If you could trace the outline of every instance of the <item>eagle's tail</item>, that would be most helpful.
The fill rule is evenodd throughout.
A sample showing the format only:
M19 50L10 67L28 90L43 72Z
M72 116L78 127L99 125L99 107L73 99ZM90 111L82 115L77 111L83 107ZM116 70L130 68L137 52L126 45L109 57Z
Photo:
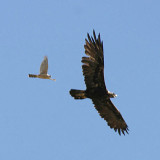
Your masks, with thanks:
M32 74L27 75L32 78L37 78L39 76Z
M74 96L74 99L83 99L87 98L85 90L78 90L72 89L70 90L70 94L73 98Z

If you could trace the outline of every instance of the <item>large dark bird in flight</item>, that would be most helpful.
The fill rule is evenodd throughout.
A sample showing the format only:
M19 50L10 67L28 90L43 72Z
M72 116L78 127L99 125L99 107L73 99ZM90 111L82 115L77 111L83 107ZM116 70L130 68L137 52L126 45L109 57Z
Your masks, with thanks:
M93 37L88 34L87 33L88 39L89 40L85 39L86 44L84 46L85 50L85 54L89 57L82 57L82 61L83 65L82 66L84 78L86 86L86 90L81 90L71 89L70 92L71 96L75 98L76 99L81 99L90 98L95 106L95 107L99 113L102 118L107 121L108 125L116 131L118 131L119 135L121 135L121 131L125 136L125 132L128 133L128 127L121 114L111 101L110 98L112 98L116 97L116 94L109 92L106 88L104 78L104 62L103 47L103 43L100 38L100 33L97 38L95 34L95 31L93 29Z

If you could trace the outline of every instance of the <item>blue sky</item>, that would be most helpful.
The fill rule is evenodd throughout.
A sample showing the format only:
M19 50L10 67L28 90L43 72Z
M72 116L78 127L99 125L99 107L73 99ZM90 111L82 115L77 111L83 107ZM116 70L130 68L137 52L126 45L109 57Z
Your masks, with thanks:
M107 160L142 160L159 159L160 143L160 120L159 116L160 110L159 92L160 88L160 9L159 11L160 1L156 0L136 0L132 1L124 0L98 0L83 0L79 1L71 0L34 0L30 1L20 0L7 0L0 3L0 83L0 95L1 99L0 104L0 160L7 160L83 160L96 159ZM107 126L106 122L99 116L90 99L82 100L74 100L69 94L70 88L79 89L85 89L85 85L81 67L81 59L84 54L84 45L87 32L91 34L94 28L97 34L100 32L104 47L105 68L104 72L105 76L106 85L109 90L119 95L112 101L122 114L130 129L129 135L124 136L120 136ZM49 64L49 74L58 81L54 81L28 78L29 73L38 73L41 62L46 54L48 56Z

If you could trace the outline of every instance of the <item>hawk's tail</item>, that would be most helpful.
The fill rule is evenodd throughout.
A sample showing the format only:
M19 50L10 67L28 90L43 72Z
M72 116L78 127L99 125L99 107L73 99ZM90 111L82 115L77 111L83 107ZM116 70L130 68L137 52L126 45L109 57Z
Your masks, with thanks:
M83 99L87 98L85 90L78 90L72 89L70 90L70 94L73 98L74 96L74 99Z
M39 76L32 74L27 75L32 78L37 78Z

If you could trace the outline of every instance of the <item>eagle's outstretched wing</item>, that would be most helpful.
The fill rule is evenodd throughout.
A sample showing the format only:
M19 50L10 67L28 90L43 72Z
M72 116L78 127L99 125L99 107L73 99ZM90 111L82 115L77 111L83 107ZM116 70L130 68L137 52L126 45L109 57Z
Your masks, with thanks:
M104 65L103 48L103 43L100 39L100 34L98 35L98 39L96 39L95 31L93 29L93 34L94 38L90 37L87 33L88 39L89 40L85 39L86 43L84 46L85 50L85 54L89 56L90 57L82 57L82 63L84 63L82 66L84 76L87 89L91 88L100 87L106 90L106 88L104 80Z
M44 59L41 64L40 69L40 74L47 74L48 70L48 59L46 55L44 58Z
M84 78L85 80L86 86L88 93L92 88L92 90L97 89L104 93L104 96L100 93L95 95L90 96L93 102L101 117L105 119L110 127L114 129L116 132L118 129L119 134L124 133L122 134L128 133L128 127L122 116L116 107L114 106L109 97L108 92L106 89L104 78L104 64L103 47L103 43L100 39L100 34L99 34L97 39L95 33L95 32L93 29L93 37L90 37L88 33L88 41L86 38L86 43L84 46L86 55L90 56L88 57L83 57L82 59L82 63L84 63L82 66Z
M121 114L111 101L112 100L108 99L105 95L104 97L101 97L92 99L93 102L100 116L106 120L109 126L119 133L121 136L121 131L125 136L125 132L128 133L128 127Z

